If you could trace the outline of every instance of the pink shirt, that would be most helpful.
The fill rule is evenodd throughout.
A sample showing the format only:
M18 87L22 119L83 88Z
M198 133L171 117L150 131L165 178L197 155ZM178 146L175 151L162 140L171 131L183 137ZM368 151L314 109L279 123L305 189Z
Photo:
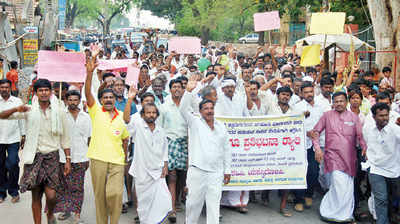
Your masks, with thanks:
M342 171L353 177L356 175L356 163L357 159L356 152L356 146L358 142L362 149L367 148L362 135L362 125L358 116L352 112L347 110L341 113L334 110L329 111L325 112L314 128L314 129L318 134L317 138L313 138L313 144L316 149L320 149L319 137L319 133L325 130L325 139L324 162L324 170L326 174L336 170Z

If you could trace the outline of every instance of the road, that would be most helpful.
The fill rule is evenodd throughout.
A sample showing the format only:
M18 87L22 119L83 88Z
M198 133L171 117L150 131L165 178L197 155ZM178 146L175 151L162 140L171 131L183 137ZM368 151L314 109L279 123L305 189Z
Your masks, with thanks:
M315 196L313 208L300 213L294 211L292 203L288 206L294 215L289 218L284 217L279 214L279 199L276 191L271 192L271 193L271 200L270 205L266 206L260 204L254 203L249 204L249 212L246 214L241 214L229 208L222 208L221 212L223 215L222 223L257 223L280 224L319 224L324 222L320 221L319 216L318 209L321 196L317 193ZM30 191L21 195L21 199L19 203L13 204L10 201L10 197L7 197L6 201L0 205L0 224L20 224L31 223L33 222L30 205L31 201ZM95 224L95 214L94 197L90 179L90 175L88 171L87 174L85 184L85 198L81 216L85 223L90 224ZM122 214L119 223L124 224L131 224L135 222L133 220L136 214L133 209L129 209L127 214ZM184 223L184 211L179 213L177 223L179 224ZM200 224L205 224L206 222L205 217L201 216ZM58 222L59 224L72 223L72 217L69 221ZM42 223L46 223L45 214L43 214L43 219Z

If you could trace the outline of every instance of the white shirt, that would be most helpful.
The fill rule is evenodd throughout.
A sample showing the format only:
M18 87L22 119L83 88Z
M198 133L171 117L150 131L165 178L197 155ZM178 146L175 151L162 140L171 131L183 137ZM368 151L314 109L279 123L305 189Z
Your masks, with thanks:
M21 138L21 136L25 135L25 120L12 120L0 119L0 144L11 144L15 143L20 142ZM23 104L21 100L18 98L10 95L10 96L7 101L5 100L0 96L0 112L14 108L19 106Z
M318 122L322 116L325 111L323 106L316 102L314 102L314 106L310 104L305 100L304 99L298 103L294 106L294 110L299 113L310 112L310 116L306 118L305 117L304 126L306 132L311 131ZM308 149L312 147L312 141L313 140L308 137L306 139L306 148Z
M315 96L314 101L315 99L315 102L323 106L325 111L325 112L331 110L332 108L332 100L330 103L329 100L322 95L322 93L320 94Z
M187 137L188 129L187 123L180 113L179 111L179 107L176 105L172 99L171 95L167 96L166 101L162 104L160 108L160 112L162 115L159 119L167 137L171 139L175 139L180 138Z
M155 129L152 131L144 120L139 116L135 116L132 120L132 127L129 131L135 143L134 160L130 168L129 173L136 178L137 182L144 182L151 181L151 178L155 180L159 179L161 176L164 163L168 161L168 146L167 139L165 133L159 124L156 123Z
M363 136L366 142L368 148L367 151L367 164L370 165L370 172L374 174L380 175L389 178L396 178L400 176L400 127L390 122L380 131L379 131L375 124L374 126L369 126L365 125L363 129Z
M246 99L240 95L234 94L232 100L223 93L218 91L218 99L215 105L215 116L227 116L244 117L249 116L249 113L247 108Z
M370 127L374 127L376 124L375 125L375 120L373 119L372 112L371 112L365 117L364 126ZM400 116L400 114L392 110L390 110L389 113L389 122L395 124L397 120Z
M189 128L189 143L188 147L189 155L189 166L194 166L204 171L211 172L224 172L224 174L231 174L231 159L232 153L229 147L229 140L227 131L224 124L214 119L214 130L212 130L203 118L194 115L189 109L192 97L192 93L186 92L183 96L179 110L184 118L188 122Z
M289 106L288 110L284 113L278 103L279 102L271 102L271 104L269 105L267 114L270 115L288 115L293 114L296 112L292 109L294 108L289 105Z
M269 109L269 105L268 102L270 101L261 100L260 98L260 106L259 108L255 102L253 102L253 106L249 111L250 116L260 116L267 115L267 113Z
M71 142L70 154L71 156L71 163L79 163L88 161L87 155L88 149L88 139L91 135L91 119L89 115L81 110L78 114L76 120L68 110L66 117L69 127ZM63 150L60 150L60 162L65 163L65 155Z

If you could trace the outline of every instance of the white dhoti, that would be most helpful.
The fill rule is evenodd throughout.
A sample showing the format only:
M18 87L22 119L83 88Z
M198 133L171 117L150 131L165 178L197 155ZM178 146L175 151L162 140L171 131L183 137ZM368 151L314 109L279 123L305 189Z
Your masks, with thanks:
M225 206L234 207L246 207L248 203L249 199L249 191L226 191L222 193L221 205Z
M221 196L222 192L223 178L223 171L215 172L210 172L204 171L198 168L192 166L188 168L187 179L188 195L186 203L186 224L197 224L205 201L206 205L207 219L207 224L219 224L220 204Z
M135 184L137 195L138 202L138 206L137 210L140 221L140 223L145 224L154 224L161 223L166 220L169 212L172 211L172 201L170 193L167 186L165 178L161 178L152 181L144 182L140 182L136 180Z
M353 221L354 199L354 179L349 175L341 171L336 170L332 172L327 174L326 174L330 184L328 192L324 196L321 202L320 209L320 214L323 219L329 221L340 222Z

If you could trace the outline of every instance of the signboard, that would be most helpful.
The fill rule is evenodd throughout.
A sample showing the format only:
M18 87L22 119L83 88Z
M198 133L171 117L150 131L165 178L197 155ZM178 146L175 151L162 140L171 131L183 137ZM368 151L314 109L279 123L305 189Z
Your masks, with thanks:
M64 30L65 28L66 9L66 0L58 0L58 18L59 26L59 30Z
M199 38L195 37L173 37L169 39L168 44L168 48L169 52L173 52L173 51L179 54L200 54L201 52L201 43Z
M86 77L86 70L85 65L86 59L84 53L67 52L47 51L42 50L39 51L38 68L38 78L48 79L51 81L79 82L84 82Z
M34 27L30 26L31 27L25 27L24 29L25 33L37 34L38 32L38 27Z
M256 13L253 15L254 23L254 29L256 32L272 30L276 29L280 29L280 21L279 12L277 11L270 11L272 12Z
M344 30L344 26L346 17L346 13L342 12L326 12L322 13L312 13L311 20L310 30L310 34L332 34L330 35L339 34L343 34Z
M23 42L23 64L26 66L32 66L36 64L38 59L38 40L36 39L24 39Z
M306 182L307 164L307 152L305 148L305 142L304 115L291 115L287 116L272 116L258 117L236 118L216 118L225 124L229 134L230 147L232 151L231 172L231 182L223 187L224 190L254 190L277 189L305 189L307 186Z

